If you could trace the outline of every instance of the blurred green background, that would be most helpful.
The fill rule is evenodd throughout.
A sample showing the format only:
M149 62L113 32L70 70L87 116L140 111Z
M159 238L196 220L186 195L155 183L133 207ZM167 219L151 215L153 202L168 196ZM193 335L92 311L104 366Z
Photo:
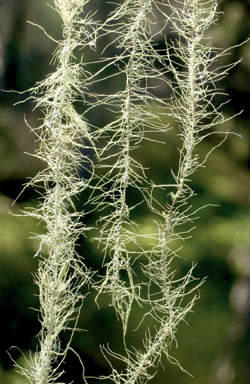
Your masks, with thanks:
M188 239L182 252L184 257L179 263L179 268L184 274L193 259L197 264L195 276L208 278L200 290L200 298L187 320L189 325L182 324L177 334L178 348L173 344L172 353L192 375L193 379L163 359L164 370L161 365L153 383L184 384L250 384L250 231L249 226L250 208L250 148L250 41L239 45L250 36L250 4L248 0L219 0L220 19L210 32L215 45L223 48L234 47L226 59L226 64L241 59L220 85L228 94L229 103L224 106L224 114L228 117L243 112L218 130L235 132L241 136L229 135L226 141L214 151L208 159L206 166L194 175L192 185L197 195L193 201L194 208L212 204L200 211L192 239ZM0 384L26 384L25 380L16 373L10 355L20 362L24 361L22 353L27 357L36 349L36 336L39 331L39 323L35 309L38 305L37 289L33 284L33 275L38 262L34 257L39 243L31 235L41 231L39 225L30 218L13 216L10 212L19 213L23 207L37 204L37 195L31 188L26 189L13 205L14 201L22 190L24 183L41 168L41 163L25 153L34 153L37 143L25 122L25 118L33 128L39 125L39 111L33 111L34 105L31 99L24 104L13 105L28 96L6 91L12 90L23 92L45 77L52 69L49 65L55 45L37 28L27 23L27 19L42 26L53 37L60 38L60 21L54 11L42 0L0 0L0 88L5 91L0 91L0 295L1 327L0 362ZM90 294L80 319L80 326L88 331L75 334L73 345L85 364L87 376L107 373L109 368L99 349L99 345L109 343L117 351L121 342L120 325L107 303L98 312ZM166 145L159 146L145 144L136 154L138 160L150 168L149 175L156 175L162 183L171 168L178 164L178 139L175 127L166 135ZM81 366L73 352L65 362L65 380L81 383ZM89 264L100 265L93 245L82 238L78 253L83 254ZM204 140L200 147L201 156L219 143L222 137L218 132ZM91 7L98 10L97 19L104 18L110 6L106 0L91 0ZM129 336L139 343L143 333L132 331L136 324L136 319L129 332ZM143 225L147 225L148 217L141 211L136 214ZM62 344L66 342L68 335L62 335ZM94 124L102 124L95 115ZM106 86L112 88L112 81ZM157 42L162 49L162 41Z

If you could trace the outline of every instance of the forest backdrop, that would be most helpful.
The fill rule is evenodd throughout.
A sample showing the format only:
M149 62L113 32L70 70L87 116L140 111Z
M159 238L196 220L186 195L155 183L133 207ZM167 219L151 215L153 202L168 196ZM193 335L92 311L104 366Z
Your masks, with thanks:
M185 259L179 261L179 267L184 273L192 259L198 263L194 275L202 279L207 276L207 280L200 289L200 298L191 314L187 318L189 325L182 324L178 333L178 349L173 346L172 353L195 378L191 378L170 364L157 378L159 384L166 382L170 384L248 384L250 380L249 358L250 354L250 256L249 252L250 236L249 231L250 171L250 131L249 127L250 115L249 99L250 85L250 42L237 46L250 36L250 3L246 0L221 0L219 4L221 14L218 22L210 32L215 46L226 48L233 46L228 62L241 60L230 72L220 85L228 93L229 103L224 106L224 113L227 117L242 112L220 130L235 132L242 136L229 135L226 141L214 151L208 159L206 166L196 173L193 180L193 187L197 195L193 202L194 206L211 205L201 211L192 238L187 241L185 248ZM35 309L38 305L32 274L36 268L37 241L30 239L31 233L43 230L31 219L9 215L10 211L17 213L25 206L36 204L37 194L30 188L26 189L12 206L28 178L34 176L41 166L38 161L25 153L33 153L36 146L35 138L25 123L25 119L33 126L38 126L39 111L31 112L34 106L30 100L24 104L12 105L26 97L4 91L25 91L44 78L53 68L49 65L54 46L41 30L27 23L27 19L40 25L53 37L60 38L60 21L54 11L43 0L1 0L0 5L0 82L2 90L0 94L0 303L1 313L0 384L25 384L24 379L16 375L8 352L13 345L26 353L35 348L39 324ZM105 359L96 352L98 345L108 343L110 333L119 344L118 330L114 313L108 307L98 312L93 305L80 319L80 326L89 330L76 336L73 343L75 349L81 356L84 352L85 365L97 374L107 370ZM161 181L166 177L166 161L173 165L178 154L174 149L179 147L175 129L168 132L168 140L160 152L151 144L142 148L140 159ZM222 136L215 134L206 139L200 146L200 151L205 153L220 142ZM96 0L90 3L98 12L99 17L104 19L109 9L108 1ZM94 265L96 256L93 245L83 238L79 248L84 247ZM81 367L76 357L71 356L71 371L79 378ZM11 349L12 358L22 359L19 349ZM100 116L95 116L92 122L97 125L101 123ZM164 42L158 41L159 50L164 48ZM143 212L138 212L142 220L147 220ZM116 86L111 77L108 87Z

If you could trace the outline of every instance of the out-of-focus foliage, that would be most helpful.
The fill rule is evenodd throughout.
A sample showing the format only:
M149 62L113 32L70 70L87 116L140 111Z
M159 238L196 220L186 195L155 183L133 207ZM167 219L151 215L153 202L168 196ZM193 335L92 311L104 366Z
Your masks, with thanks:
M224 115L229 116L243 112L218 130L236 132L237 135L229 134L226 141L212 152L205 167L195 174L193 187L197 194L193 201L194 208L209 205L200 211L193 237L187 240L183 257L179 262L178 268L185 272L188 259L197 261L195 276L202 278L207 275L207 280L200 290L201 297L195 307L195 313L188 316L189 327L182 323L178 336L179 348L173 346L172 353L194 377L194 380L171 365L157 377L157 383L184 384L248 384L250 380L249 361L250 335L250 230L249 226L250 176L249 168L250 160L250 132L249 128L250 116L250 41L242 44L250 34L250 3L246 0L226 0L219 3L222 13L218 22L211 32L215 45L225 48L235 46L227 57L225 64L242 59L230 72L230 76L223 81L221 86L229 95L230 102L225 105ZM37 249L36 241L32 237L32 233L42 231L39 224L30 219L13 216L9 212L19 212L24 205L35 205L37 197L32 189L26 188L13 207L13 202L21 192L23 183L41 167L38 161L23 152L33 153L37 142L24 121L35 127L39 118L39 111L32 112L32 101L14 106L12 105L26 96L2 91L0 101L0 302L2 318L0 362L0 384L24 384L24 380L14 373L8 350L14 358L22 359L19 350L9 348L15 346L25 352L34 349L36 336L39 329L36 310L31 309L37 307L36 289L33 285L32 273L36 267L36 261L33 257ZM49 62L54 48L53 43L39 29L25 22L29 20L40 25L51 35L56 38L60 36L60 24L54 11L41 0L10 0L0 2L0 74L1 88L5 91L13 90L23 92L50 73ZM108 342L111 334L113 335L112 346L119 347L119 331L114 312L107 306L99 312L89 304L87 313L83 312L79 325L88 332L76 333L73 346L81 356L87 370L86 374L101 373L108 369L101 353L96 354L97 346ZM178 162L178 139L174 129L169 132L167 141L159 152L158 146L145 144L137 155L145 166L164 183L168 175L165 171ZM200 153L206 153L221 142L221 134L215 133L200 145ZM93 244L83 239L78 249L84 249L85 258L98 265ZM99 19L104 18L109 5L107 1L99 0L90 2L98 11ZM70 358L70 376L81 377L81 366L73 354ZM146 227L149 219L144 212L137 210L140 222ZM132 327L129 331L129 337L135 337ZM95 115L95 124L103 124ZM161 49L165 42L158 42ZM111 78L109 88L114 85Z

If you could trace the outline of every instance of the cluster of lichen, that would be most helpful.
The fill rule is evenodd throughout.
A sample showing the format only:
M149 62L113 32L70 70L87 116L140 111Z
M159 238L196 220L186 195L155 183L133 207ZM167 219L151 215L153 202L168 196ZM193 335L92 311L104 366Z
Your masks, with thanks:
M63 27L62 40L58 41L53 60L56 66L55 71L32 89L32 97L44 115L40 128L32 129L39 139L39 147L35 155L44 162L45 168L30 182L42 195L41 201L37 208L25 213L37 218L46 225L46 233L40 236L40 248L37 254L40 258L36 279L39 289L41 330L38 338L39 346L28 368L18 367L31 383L44 384L55 382L61 375L60 367L70 345L70 340L64 351L60 344L60 332L70 326L74 332L79 312L84 301L80 290L86 283L97 291L96 303L102 294L110 295L110 302L123 324L124 356L118 355L107 347L102 350L107 359L112 356L124 361L126 369L119 373L111 364L111 374L106 378L118 383L134 384L146 382L153 377L163 354L173 361L168 353L178 325L191 309L197 296L197 283L193 284L193 265L185 276L177 279L172 268L172 262L179 253L174 241L186 237L182 225L191 222L195 215L190 206L189 199L194 195L189 183L191 175L203 164L196 151L196 147L214 125L224 120L221 114L213 105L213 99L216 93L215 82L227 73L228 68L215 69L214 64L221 53L213 49L205 32L216 19L216 5L213 0L184 0L175 4L156 0L125 0L116 4L104 23L96 22L86 9L88 0L54 0L55 8L61 17ZM165 124L166 116L171 116L178 124L182 145L177 173L173 173L173 184L159 185L147 178L147 171L133 156L134 151L143 141L152 138L152 132L160 132L166 135L170 127ZM78 238L87 228L79 223L84 212L75 212L73 197L91 190L89 201L93 210L100 212L97 226L100 257L105 267L105 275L94 283L81 255L77 255L75 248ZM113 121L101 127L89 127L84 115L80 115L75 108L75 99L80 98L85 102L92 83L103 81L109 67L117 71L112 76L122 73L125 80L119 92L107 95L94 94L86 108L89 113L100 105L115 112ZM111 59L101 58L102 67L96 75L86 69L83 56L77 63L75 56L75 50L83 51L97 47L99 37L110 35L120 54ZM146 308L142 320L149 315L155 324L145 335L142 351L126 344L127 323L133 314L133 301ZM129 188L136 189L154 218L155 233L145 234L140 226L131 219L131 211L135 208L128 203L127 192ZM170 45L166 44L166 52L159 54L154 46L155 36L164 35L165 25L171 26L177 37ZM167 100L159 98L155 89L155 80L165 83L171 91L171 97ZM133 261L141 259L142 282L134 278ZM158 202L155 193L159 187L165 190L165 203ZM96 152L97 163L93 164L86 154L90 147ZM83 166L92 176L85 179L78 177L78 170ZM164 19L164 27L157 29L156 12ZM147 247L143 244L147 236Z

